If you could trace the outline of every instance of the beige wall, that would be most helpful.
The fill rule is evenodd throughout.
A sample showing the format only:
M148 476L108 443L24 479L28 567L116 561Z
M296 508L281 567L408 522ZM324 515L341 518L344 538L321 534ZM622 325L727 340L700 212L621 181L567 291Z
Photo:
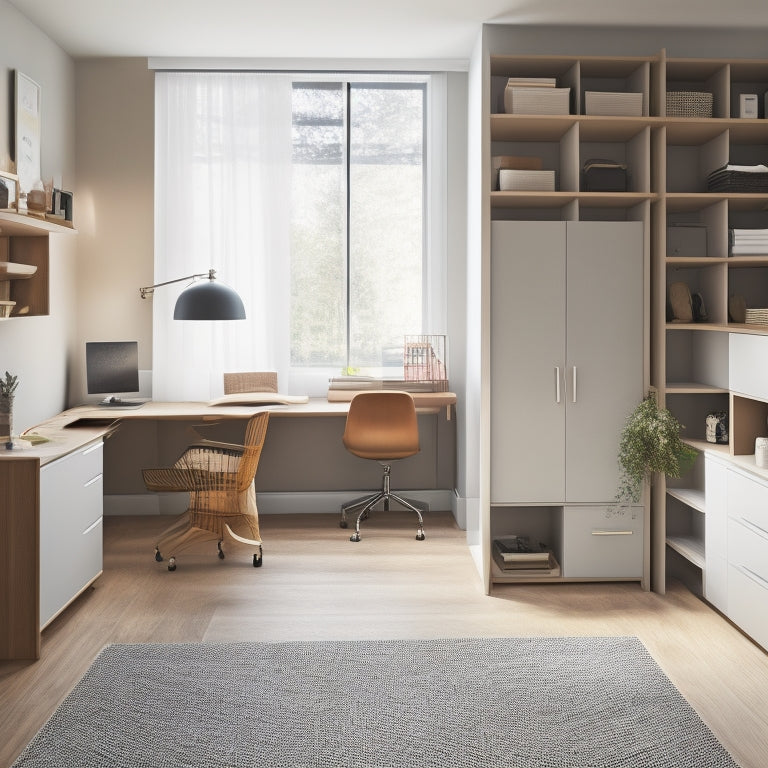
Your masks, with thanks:
M77 235L56 235L50 236L50 314L46 316L8 319L0 322L0 376L7 370L20 378L15 403L15 427L18 432L60 411L67 403L67 369L71 351L76 343L75 309L77 302L76 269ZM63 51L4 0L0 0L0 167L9 170L12 150L11 144L13 73L18 69L41 85L41 171L45 179L60 178L65 189L75 189L75 75L73 62Z
M95 399L86 395L84 354L86 341L136 340L139 344L139 368L145 371L152 368L152 301L139 298L139 287L153 284L154 108L154 79L145 59L83 59L76 64L77 97L76 101L78 182L75 194L78 235L78 282L81 288L77 311L77 345L71 357L70 382L70 405Z

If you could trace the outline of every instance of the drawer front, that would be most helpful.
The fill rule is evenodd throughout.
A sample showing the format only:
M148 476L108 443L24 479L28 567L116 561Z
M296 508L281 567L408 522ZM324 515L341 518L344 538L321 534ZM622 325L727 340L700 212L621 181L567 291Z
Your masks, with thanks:
M727 512L729 518L745 520L768 535L768 486L741 473L732 470L728 472L727 485Z
M768 400L768 337L748 334L729 334L729 387L732 391L761 399Z
M41 551L40 626L44 627L88 585L100 574L103 568L103 522L101 518L86 530L78 533L67 543L48 548L46 552Z
M728 583L728 617L763 647L768 649L768 581L761 580L757 575L733 564L729 566Z
M729 523L728 538L728 561L731 565L745 569L762 579L768 584L768 532L764 532L754 528L748 521L741 521L730 519Z
M593 577L606 578L638 578L642 577L643 552L643 507L634 507L623 510L618 514L607 515L609 508L604 506L588 507L566 506L563 518L562 573L565 578Z

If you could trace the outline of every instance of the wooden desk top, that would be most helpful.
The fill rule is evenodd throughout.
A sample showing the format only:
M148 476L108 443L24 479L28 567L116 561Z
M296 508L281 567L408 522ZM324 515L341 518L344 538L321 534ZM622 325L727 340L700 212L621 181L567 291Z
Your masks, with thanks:
M50 441L35 446L27 445L25 440L17 440L23 446L20 450L6 451L0 450L0 460L39 458L41 464L45 464L80 448L88 443L106 436L116 429L121 421L146 420L185 420L218 421L224 419L244 419L265 410L275 417L334 417L345 416L349 408L349 402L330 402L324 398L311 398L307 403L284 405L274 404L255 406L227 405L211 406L206 402L163 402L149 401L137 408L102 407L97 405L83 405L66 410L34 427L28 429L22 434L36 434L46 437ZM450 406L456 403L456 394L445 392L441 393L413 393L419 413L437 413L444 407L450 419Z

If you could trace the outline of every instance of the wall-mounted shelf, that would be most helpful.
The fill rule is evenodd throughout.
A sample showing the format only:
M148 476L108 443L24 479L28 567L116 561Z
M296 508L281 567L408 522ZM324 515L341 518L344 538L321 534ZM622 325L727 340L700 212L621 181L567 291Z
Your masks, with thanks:
M21 214L5 210L0 210L0 237L38 236L42 234L52 234L56 233L71 234L76 233L72 223L60 219L44 218L28 214Z
M0 300L15 301L10 318L49 315L49 235L54 234L72 234L76 232L71 223L0 209Z

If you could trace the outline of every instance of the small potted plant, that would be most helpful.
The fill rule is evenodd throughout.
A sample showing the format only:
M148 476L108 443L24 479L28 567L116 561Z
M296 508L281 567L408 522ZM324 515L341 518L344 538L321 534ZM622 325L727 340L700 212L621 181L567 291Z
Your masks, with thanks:
M4 379L0 379L0 435L7 435L7 440L5 446L7 450L13 448L13 409L14 393L18 385L18 377L12 375L6 371Z
M676 479L690 470L698 453L695 449L683 442L680 435L683 427L669 410L659 407L654 393L649 393L638 405L628 419L621 434L618 458L621 470L620 483L616 499L618 505L639 503L644 482L656 472Z

